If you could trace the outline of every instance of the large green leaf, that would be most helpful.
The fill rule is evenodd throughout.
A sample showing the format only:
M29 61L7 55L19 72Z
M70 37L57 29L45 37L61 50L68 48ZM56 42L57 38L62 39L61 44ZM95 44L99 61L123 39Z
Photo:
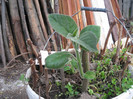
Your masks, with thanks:
M96 75L95 72L91 71L87 71L84 75L84 78L89 79L87 80L91 80L94 79Z
M72 41L77 43L85 49L91 52L93 52L97 51L96 44L97 46L97 39L95 35L93 34L95 33L89 32L89 34L86 30L86 32L82 32L82 34L80 34L79 38L75 37L73 37L70 35L69 35L66 37L72 40Z
M52 69L58 69L63 67L69 60L69 58L73 55L70 53L65 51L63 52L58 52L50 55L45 59L46 67Z
M94 34L93 32L90 31L88 32L88 31L83 32L80 34L79 39L84 42L84 44L86 44L86 47L82 45L81 46L83 49L85 49L85 50L89 50L90 52L94 52L97 51L97 48L96 45L97 45L97 37ZM87 47L88 45L89 47ZM90 47L90 48L89 48Z
M97 43L99 41L100 35L100 27L95 25L88 25L88 26L82 29L80 33L80 35L85 32L87 31L89 33L90 32L94 33L97 38Z
M65 37L67 37L68 33L70 33L74 36L76 36L78 31L78 28L75 22L70 16L59 14L51 14L48 16L49 20L49 21L54 30L60 34Z

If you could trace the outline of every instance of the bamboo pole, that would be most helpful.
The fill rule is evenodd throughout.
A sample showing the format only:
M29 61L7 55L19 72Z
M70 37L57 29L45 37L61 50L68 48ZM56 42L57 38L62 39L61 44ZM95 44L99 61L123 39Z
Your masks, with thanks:
M29 21L29 26L31 33L33 43L36 45L39 50L43 49L45 42L44 37L41 35L42 33L39 22L36 11L35 10L35 6L34 8L33 1L31 0L24 0L25 7L27 16Z
M23 33L25 38L25 42L27 47L27 51L30 52L31 52L30 48L27 43L27 41L26 43L27 39L30 39L29 31L27 25L25 17L24 7L23 2L22 0L17 0L20 14L21 21ZM31 53L30 55L29 53L29 57L32 57Z
M19 15L17 1L15 0L9 0L9 7L11 18L12 28L14 33L18 48L21 54L22 53L27 52L26 47L24 40L24 39L21 26L20 17ZM27 55L23 55L23 57L26 61L28 58L28 56Z
M48 38L48 36L47 32L44 21L43 20L42 14L40 8L40 6L38 0L34 0L35 5L37 12L40 23L43 33L47 42ZM49 41L47 48L48 51L50 48L50 43Z
M6 25L7 29L6 30L8 42L9 47L10 51L12 57L15 57L17 54L14 42L13 38L12 29L11 31L11 26L9 18L8 11L6 9Z
M86 16L86 15L85 11L80 12L82 13L81 16L82 14L83 26L83 27L87 26L87 20L85 16ZM80 6L84 6L83 0L80 0Z
M83 29L83 22L82 17L82 13L81 10L78 14L79 21L79 25L80 31ZM77 10L78 12L81 8L80 4L80 0L77 0Z
M119 28L117 23L113 28L112 31L112 37L114 42L118 40L118 34ZM105 4L105 7L110 11L114 12L111 1L109 0L104 0ZM107 13L108 15L109 20L113 22L113 21L117 21L116 20L111 13Z
M53 30L48 20L48 15L46 1L44 0L40 0L41 2L41 6L43 10L42 9L43 12L41 13L44 13L45 17L46 20L45 20L47 24L49 29L50 29L50 33L48 34L52 34L53 32ZM53 35L51 39L52 39L53 44L55 52L56 50L57 52L57 45L55 41L55 36Z
M121 19L122 18L122 14L120 10L119 5L117 0L111 0L111 1L113 8L115 14L118 19ZM124 28L123 27L122 38L125 37L126 37L126 32ZM121 26L120 22L118 25L120 31Z
M28 30L26 21L25 16L24 8L23 1L21 0L17 0L20 14L22 26L23 32L24 32L25 40L30 39L29 31Z
M7 61L10 61L12 57L10 51L9 52L9 47L7 38L6 27L6 9L5 2L6 1L2 0L2 9L1 13L2 17L2 30L4 43L6 56L7 56Z
M59 0L54 0L54 11L55 13L59 13Z
M121 39L123 30L123 26L121 26L118 37L117 47L116 54L114 60L115 60L115 64L118 65L119 63L120 50L121 43L120 45L121 41Z
M87 25L94 25L95 23L94 19L93 12L89 11L85 11L86 15L87 23ZM83 0L84 4L84 6L88 7L92 7L91 2L90 0L89 1L87 0Z
M0 26L0 43L1 55L3 65L6 66L6 60L4 47L3 40L2 32L1 27L1 23Z

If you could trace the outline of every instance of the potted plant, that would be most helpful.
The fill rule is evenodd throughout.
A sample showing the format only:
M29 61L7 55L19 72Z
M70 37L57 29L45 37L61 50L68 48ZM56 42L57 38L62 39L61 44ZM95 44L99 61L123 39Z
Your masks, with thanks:
M75 50L75 55L72 54L67 51L61 51L50 55L44 60L42 61L45 61L45 76L43 79L47 79L46 80L42 80L42 78L38 77L38 79L48 83L45 83L46 92L45 98L49 98L49 91L53 85L51 84L56 84L59 89L61 89L58 87L64 87L66 90L60 93L59 93L53 97L58 98L62 97L68 98L76 96L83 92L88 92L88 94L98 96L96 97L101 97L105 99L109 98L111 96L117 95L129 88L133 85L133 82L131 78L130 79L130 75L126 70L126 68L129 63L129 59L127 56L126 59L122 53L120 57L122 57L123 61L122 60L120 61L124 63L115 64L115 62L113 59L116 53L116 49L115 47L112 51L108 50L106 51L105 55L101 56L99 54L96 46L99 40L100 34L100 26L90 25L81 30L80 34L79 34L77 25L71 17L65 15L55 14L50 14L49 17L49 21L54 30L66 38L71 40L74 48ZM56 76L55 74L54 77L52 73L52 77L48 77L48 70L54 70L52 69L56 70L60 69L64 69L66 74L69 74L69 76L65 82L61 82L60 77L55 78L57 77ZM75 78L76 77L80 80L78 83L73 80L72 75L76 74ZM94 70L90 70L91 66L96 68ZM89 61L88 57L91 57L90 62ZM48 79L54 79L54 82ZM122 73L122 76L118 75ZM124 52L126 50L123 50L123 54ZM117 91L119 93L114 93ZM61 86L61 84L63 85L65 86ZM115 90L112 89L115 88ZM66 66L69 65L71 66ZM101 94L100 96L98 95Z

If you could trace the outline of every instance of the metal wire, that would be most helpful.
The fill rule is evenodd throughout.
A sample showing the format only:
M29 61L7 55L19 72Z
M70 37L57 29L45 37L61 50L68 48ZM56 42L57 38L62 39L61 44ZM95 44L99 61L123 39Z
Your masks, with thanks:
M130 38L132 43L133 43L133 39L131 35L124 24L117 18L113 12L106 9L107 14L108 12L112 13L113 17L117 20L118 20L121 25L123 26L127 33L127 34ZM48 39L43 49L44 51L47 46L49 41L56 31L52 33ZM71 17L72 17L78 14L82 9L81 8L78 12L74 13ZM99 10L99 12L100 12L100 11ZM102 12L102 11L101 10L101 12Z
M123 26L126 31L128 36L129 36L133 44L133 39L131 35L124 24L118 19L112 11L107 10L107 12L108 12L112 13L113 17L118 20L121 25Z
M54 34L56 32L53 32L48 39L43 49L44 51L47 46L49 41Z

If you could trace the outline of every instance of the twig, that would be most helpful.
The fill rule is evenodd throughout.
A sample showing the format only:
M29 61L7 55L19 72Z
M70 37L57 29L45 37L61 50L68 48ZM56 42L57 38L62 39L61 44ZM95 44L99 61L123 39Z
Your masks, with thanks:
M32 53L33 52L27 52L20 54L14 57L5 67L6 69L12 62L13 61L17 58L24 55Z
M44 71L45 76L45 80L46 88L46 98L49 99L50 98L49 93L49 85L48 74L48 70L49 69L45 68L45 73Z
M127 60L123 69L121 77L121 81L123 79L126 68L127 70L128 65L130 62L130 55L129 57L128 55Z
M38 60L40 68L41 75L43 72L43 68L42 63L41 54L39 52L38 56Z
M35 88L37 84L38 78L39 77L37 73L36 72L35 61L34 63L33 58L32 60L30 57L29 62L31 66L32 76L33 84L33 88Z
M116 54L114 60L115 60L115 64L118 64L119 60L120 50L120 45L121 37L123 29L123 27L121 25L118 37L118 41Z
M38 58L38 54L35 48L35 47L30 39L27 39L27 42L31 48L33 52L33 53L36 57L37 58Z
M128 50L129 46L124 53L121 55L124 56ZM121 62L123 58L122 56L119 60Z
M124 48L126 48L128 44L129 37L127 37L126 42Z
M101 56L104 55L108 42L110 34L111 34L112 30L116 23L116 21L115 21L111 23L111 26L108 32L108 34L106 38L103 50L101 52Z

